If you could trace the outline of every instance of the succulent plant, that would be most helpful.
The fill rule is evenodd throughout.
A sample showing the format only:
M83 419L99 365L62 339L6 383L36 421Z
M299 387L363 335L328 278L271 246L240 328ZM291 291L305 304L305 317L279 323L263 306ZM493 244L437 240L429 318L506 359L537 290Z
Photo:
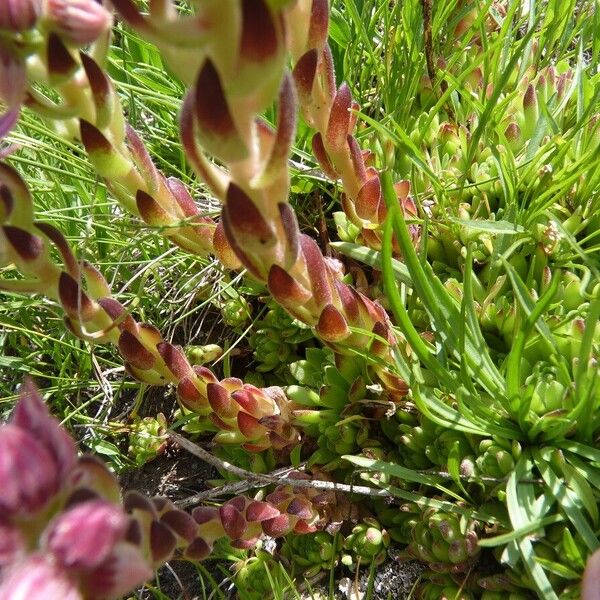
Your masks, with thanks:
M319 531L314 533L300 536L287 536L281 550L283 556L290 562L294 573L299 573L308 579L317 575L322 571L327 571L337 564L343 544L343 538L341 534L333 535L325 531Z
M128 453L137 465L142 465L156 457L165 451L168 438L166 434L168 426L164 413L160 413L155 417L136 418L130 426L129 443Z
M344 565L354 569L361 565L380 564L385 560L387 553L387 549L390 543L390 537L386 530L373 518L368 517L354 527L349 535L345 537L344 546L344 552L341 561Z
M268 552L258 550L254 555L236 563L232 567L234 573L232 578L237 591L237 597L241 600L262 600L268 597L272 594L274 582L282 581L281 571L281 567L277 562Z
M434 509L427 509L421 516L421 520L416 524L411 535L411 541L406 550L406 555L425 561L432 570L443 573L466 573L476 561L480 551L477 543L478 539L477 529L478 523L465 517L460 517L455 514L441 512Z
M255 322L253 332L248 341L253 350L253 357L257 363L256 370L261 373L269 373L269 377L273 379L272 383L277 383L281 385L290 384L292 379L288 366L299 359L298 352L298 346L312 339L313 335L310 329L300 322L292 317L280 307L271 301L267 303L267 311L263 318Z

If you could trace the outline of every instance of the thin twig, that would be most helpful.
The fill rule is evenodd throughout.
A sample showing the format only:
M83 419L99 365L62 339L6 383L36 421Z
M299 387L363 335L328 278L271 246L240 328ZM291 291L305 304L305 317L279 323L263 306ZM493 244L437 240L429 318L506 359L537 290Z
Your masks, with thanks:
M193 495L174 502L181 508L187 508L206 500L220 498L224 496L237 495L245 492L251 489L263 487L269 484L243 480L226 483L220 486L199 492ZM271 475L278 478L289 473L296 469L293 467L283 467L272 472Z
M220 459L210 453L181 435L169 430L168 436L187 451L217 468L223 469L251 482L265 485L274 484L287 484L301 489L301 487L379 497L392 497L391 493L386 490L372 488L367 486L342 484L334 482L310 479L298 479L287 477L282 477L275 474L260 474L245 470Z

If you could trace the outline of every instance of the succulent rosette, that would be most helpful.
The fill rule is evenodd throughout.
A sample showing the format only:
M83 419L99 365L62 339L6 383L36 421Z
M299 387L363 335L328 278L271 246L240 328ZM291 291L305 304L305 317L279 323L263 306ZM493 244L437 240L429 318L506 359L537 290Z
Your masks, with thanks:
M421 520L416 523L411 535L412 539L406 550L406 555L426 562L431 569L440 573L465 573L471 568L480 552L478 545L477 522L451 513L446 513L432 509L428 509L421 516Z

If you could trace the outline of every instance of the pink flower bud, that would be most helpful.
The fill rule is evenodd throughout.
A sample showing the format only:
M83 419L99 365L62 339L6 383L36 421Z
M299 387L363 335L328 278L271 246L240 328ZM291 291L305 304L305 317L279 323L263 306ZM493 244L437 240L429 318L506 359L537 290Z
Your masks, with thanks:
M84 46L93 42L112 26L112 15L100 3L93 0L47 0L48 17L54 30L67 41L79 46Z
M35 600L82 600L82 596L77 589L76 584L57 566L41 555L33 555L8 572L0 587L0 597L4 600L16 600L20 599Z
M55 460L58 468L60 478L64 476L71 470L75 463L77 454L74 442L68 434L60 426L57 420L51 416L36 387L30 380L26 380L20 390L20 399L11 416L11 423L30 434L45 447Z
M35 24L41 12L41 0L3 0L0 3L0 29L9 30L13 32L18 32L32 28Z
M56 492L60 481L56 463L49 451L33 437L15 425L9 424L0 428L0 488L2 492L0 496L0 509L6 514L25 515L34 513L46 505Z
M113 550L116 544L124 538L129 521L124 512L115 505L102 500L92 500L78 505L59 516L51 525L46 537L46 545L65 568L93 569L103 562Z

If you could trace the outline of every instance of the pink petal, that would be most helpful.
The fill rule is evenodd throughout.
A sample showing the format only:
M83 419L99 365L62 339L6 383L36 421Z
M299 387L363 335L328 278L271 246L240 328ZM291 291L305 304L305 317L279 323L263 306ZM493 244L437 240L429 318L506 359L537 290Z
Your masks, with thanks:
M86 45L93 42L112 26L112 15L95 0L48 0L47 4L48 16L56 30L69 41L80 46Z
M9 572L0 587L0 599L5 600L83 600L83 596L79 592L74 582L56 565L51 563L47 558L40 555L32 555Z
M5 567L15 562L23 557L26 549L25 542L21 533L17 528L7 523L0 523L0 572Z
M34 383L30 380L26 379L20 389L20 399L12 414L11 422L18 427L28 432L49 451L55 460L62 478L75 464L77 455L74 441L59 424L57 420L51 416Z
M0 506L0 510L19 515L31 514L44 507L56 492L59 485L59 479L55 461L47 450L34 438L14 424L8 424L0 427Z
M58 516L51 525L45 541L47 546L65 568L72 568L93 569L102 563L113 550L115 546L124 536L129 522L127 517L120 508L102 500L93 500L77 505L65 513Z
M82 578L82 587L85 591L85 600L111 600L119 598L137 587L153 576L154 572L144 560L138 548L129 543L121 542L115 547L113 552L104 562L91 572L85 574Z

